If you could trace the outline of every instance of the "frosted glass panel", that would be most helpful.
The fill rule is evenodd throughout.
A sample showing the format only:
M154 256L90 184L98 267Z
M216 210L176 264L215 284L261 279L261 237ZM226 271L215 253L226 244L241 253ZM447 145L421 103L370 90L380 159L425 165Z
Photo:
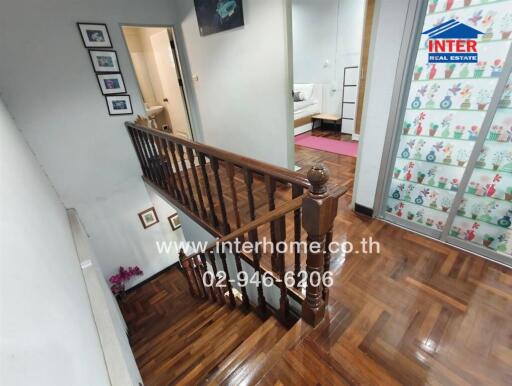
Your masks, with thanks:
M512 256L512 231L511 227L512 211L512 113L511 105L512 87L512 77L510 77L500 103L476 166L472 174L452 227L450 231L451 236L472 242L508 256Z
M433 229L443 230L456 193L465 170L466 164L473 149L503 66L512 39L512 1L497 1L441 0L430 1L422 31L426 31L451 19L455 19L484 33L477 38L478 63L428 63L428 35L422 35L416 59L397 153L391 182L386 203L386 212L390 215Z

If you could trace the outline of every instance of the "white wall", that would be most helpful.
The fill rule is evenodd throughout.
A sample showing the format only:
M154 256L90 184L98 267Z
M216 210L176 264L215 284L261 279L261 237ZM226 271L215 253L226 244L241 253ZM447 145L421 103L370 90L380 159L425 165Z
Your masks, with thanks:
M163 237L162 226L169 226L163 222L144 231L136 214L152 206L151 200L140 178L141 173L136 156L123 124L132 116L109 117L105 102L92 69L88 53L84 47L75 23L79 21L107 23L114 48L117 52L127 89L132 98L135 113L144 114L143 106L119 24L172 24L174 20L171 2L167 0L154 0L149 3L135 0L47 0L19 0L2 3L0 15L0 36L13 38L0 38L0 91L18 125L59 194L65 206L76 208L90 237L104 274L109 275L120 265L139 264L147 276L166 266L174 256L158 256L154 241Z
M280 166L289 167L293 166L293 149L288 145L293 143L291 90L292 86L288 74L288 61L287 32L289 28L287 17L286 0L243 0L245 26L203 37L200 37L193 0L176 0L175 4L179 13L177 27L178 42L181 52L186 59L183 67L185 80L190 79L192 74L198 75L198 80L188 84L194 115L193 120L199 129L198 136L205 143Z
M354 202L367 207L373 208L388 121L390 111L393 107L391 102L400 49L403 40L404 30L408 7L415 7L416 1L396 0L377 0L375 10L367 77L365 103L363 110L360 142L356 172L356 179L354 189Z
M1 177L0 200L3 206L0 221L0 362L1 383L10 386L38 385L45 386L110 385L98 337L65 210L56 193L0 101L0 153Z
M351 66L359 66L364 22L365 0L292 0L293 49L294 83L319 83L324 85L323 106L322 110L326 113L341 114L341 104L344 67ZM345 101L352 101L356 99L356 88L346 89ZM353 70L347 74L348 84L358 80L358 70ZM345 109L353 109L354 106L345 105ZM353 116L353 110L343 115ZM344 120L344 126L352 123ZM345 127L344 132L352 132Z

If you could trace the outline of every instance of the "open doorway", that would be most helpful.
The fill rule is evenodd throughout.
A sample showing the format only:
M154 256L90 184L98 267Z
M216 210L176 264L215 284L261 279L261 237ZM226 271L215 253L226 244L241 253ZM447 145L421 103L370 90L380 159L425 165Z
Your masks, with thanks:
M146 117L142 117L148 125L156 129L168 132L185 138L192 139L192 134L186 100L186 93L183 86L182 76L173 27L165 27L122 25L122 30L128 49L146 111Z
M325 0L317 2L306 0L292 0L293 84L294 112L294 139L296 145L308 148L351 157L357 156L364 92L365 78L375 0Z

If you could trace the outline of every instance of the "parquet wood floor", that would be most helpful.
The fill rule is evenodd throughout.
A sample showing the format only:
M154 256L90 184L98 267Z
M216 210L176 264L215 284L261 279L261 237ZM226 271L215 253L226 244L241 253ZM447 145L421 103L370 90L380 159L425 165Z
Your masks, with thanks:
M219 309L190 297L184 281L174 280L172 272L165 273L154 283L148 283L126 299L125 314L133 333L133 346L147 386L159 384L156 379L165 375L168 382L182 379L192 366L208 360L204 366L214 366L211 356L231 358L218 362L212 372L211 384L286 385L512 385L512 270L378 220L355 214L349 207L351 196L350 192L341 198L334 229L334 239L352 241L356 247L362 237L371 237L380 243L380 253L353 253L333 256L334 285L331 289L326 319L314 330L300 321L281 337L274 336L274 347L266 341L263 355L252 354L249 362L244 352L250 352L243 343L230 357L228 351L240 341L254 342L249 330L258 331L267 324L234 311ZM296 163L304 168L317 161L325 162L331 172L331 180L349 187L353 184L355 159L296 146ZM206 331L197 335L175 336L180 324L191 312L197 316L194 326L208 324L220 326L219 337ZM207 351L179 349L180 342L188 342L187 347L202 338L203 342L210 341ZM259 207L266 204L263 184L259 196ZM283 200L288 198L285 188L279 192ZM236 324L237 334L228 327ZM245 204L240 194L240 208Z

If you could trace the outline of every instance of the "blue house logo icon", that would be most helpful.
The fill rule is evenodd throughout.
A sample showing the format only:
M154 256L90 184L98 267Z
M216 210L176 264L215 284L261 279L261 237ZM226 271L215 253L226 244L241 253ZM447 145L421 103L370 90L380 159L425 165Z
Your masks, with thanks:
M429 53L428 60L429 63L475 63L478 61L477 40L478 36L484 33L454 19L449 20L428 30L423 32L424 35L428 35L428 49Z

